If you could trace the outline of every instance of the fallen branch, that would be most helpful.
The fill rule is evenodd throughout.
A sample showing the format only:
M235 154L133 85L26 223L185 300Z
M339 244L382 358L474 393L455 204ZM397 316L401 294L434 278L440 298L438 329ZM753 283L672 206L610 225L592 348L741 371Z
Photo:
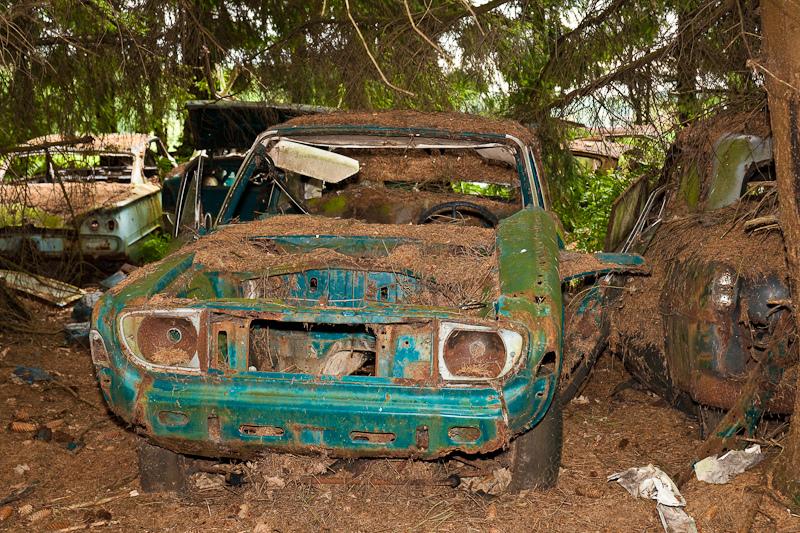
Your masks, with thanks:
M737 436L736 440L749 443L758 444L765 447L777 447L783 449L783 445L774 439L763 439L748 437Z
M74 510L87 508L106 504L126 497L130 497L130 492L127 492L116 495L102 498L90 501L83 502L62 507L58 507L58 509L63 510Z
M94 522L72 526L60 529L54 531L54 533L66 533L74 531L78 531L88 529L92 529L98 527L119 524L119 521L105 520L100 520Z
M372 486L447 486L453 488L457 488L461 481L461 477L480 477L479 474L471 474L467 476L462 476L454 474L444 479L386 479L378 478L364 479L363 482ZM301 482L310 484L329 485L347 485L361 479L360 477L329 477L305 476L300 478Z
M744 227L745 231L755 230L764 226L775 226L780 227L778 219L776 215L771 215L755 218L744 223Z

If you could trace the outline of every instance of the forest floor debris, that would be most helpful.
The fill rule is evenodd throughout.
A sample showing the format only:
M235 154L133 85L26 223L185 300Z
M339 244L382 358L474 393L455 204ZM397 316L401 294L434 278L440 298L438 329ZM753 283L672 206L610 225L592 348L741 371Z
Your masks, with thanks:
M0 522L0 531L25 529L75 531L102 527L103 531L177 531L254 530L262 533L317 530L376 531L659 531L662 526L651 502L632 499L628 493L606 483L606 476L637 464L652 463L670 475L682 468L699 444L697 423L647 392L628 388L611 397L616 385L629 379L618 362L606 357L600 360L583 395L591 402L565 406L564 454L558 487L550 491L488 497L437 483L421 484L417 480L446 480L452 472L468 470L459 461L431 462L371 459L360 473L351 474L348 483L330 484L313 482L328 476L344 476L331 457L268 454L245 469L245 484L214 483L203 490L194 488L184 495L140 493L137 476L136 435L101 408L103 404L87 349L63 345L63 337L0 333L0 346L10 348L0 363L6 370L0 376L0 496L34 484L34 490L22 499L8 504L13 514ZM800 529L800 519L789 514L778 497L770 497L768 476L777 448L766 449L767 459L723 485L710 485L691 478L681 489L688 514L695 518L699 530L712 533L742 530L783 531ZM79 453L7 429L17 412L40 424L60 419L59 431L81 436L85 444ZM37 366L56 374L96 409L88 409L59 388L15 383L8 377L15 366ZM41 328L55 328L69 320L69 310L26 301ZM52 510L35 523L29 523L29 516L44 509ZM19 475L13 471L17 465L28 465ZM390 478L393 484L379 483Z
M727 452L719 457L715 455L707 457L695 463L694 468L695 474L698 480L714 484L723 484L727 483L734 477L762 461L765 458L761 451L760 445L755 444L743 450L732 450Z
M632 467L624 471L613 474L608 477L608 481L615 481L633 496L639 498L657 500L656 508L666 533L697 533L695 521L685 511L686 501L671 478L661 470L650 463L644 467Z

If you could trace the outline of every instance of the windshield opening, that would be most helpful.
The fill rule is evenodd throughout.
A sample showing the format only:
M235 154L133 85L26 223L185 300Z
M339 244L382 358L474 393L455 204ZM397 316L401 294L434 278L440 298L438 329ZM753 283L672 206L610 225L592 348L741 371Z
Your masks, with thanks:
M369 142L355 136L321 137L295 139L307 146L312 146L358 161L358 172L340 181L320 176L315 178L284 169L271 169L269 164L253 161L254 170L250 175L247 184L239 184L244 191L234 214L235 221L245 221L277 214L299 213L385 224L450 224L489 227L495 227L499 221L518 211L524 205L516 149L501 143L470 143L462 140L410 138L366 138Z
M97 180L112 181L130 181L133 168L134 159L131 153L73 151L56 148L44 151L18 153L11 155L4 161L0 170L3 182L29 182Z

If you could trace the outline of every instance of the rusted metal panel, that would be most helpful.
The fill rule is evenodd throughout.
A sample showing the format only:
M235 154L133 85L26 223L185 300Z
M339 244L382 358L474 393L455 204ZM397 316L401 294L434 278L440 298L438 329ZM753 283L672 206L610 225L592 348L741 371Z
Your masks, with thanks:
M186 453L247 457L267 448L297 452L323 451L340 456L439 457L455 451L474 453L501 450L518 434L538 424L552 404L561 363L563 313L559 270L559 237L551 214L535 206L542 193L529 165L527 148L512 138L489 134L447 133L446 142L506 143L521 151L516 168L522 191L522 207L499 223L494 247L481 253L495 261L500 287L485 287L485 300L474 306L437 306L415 302L424 280L413 273L365 266L365 259L386 257L393 249L414 244L408 239L379 236L299 235L249 235L251 244L288 257L330 247L343 258L337 264L282 263L266 272L256 264L234 271L212 271L188 253L172 256L102 298L97 307L92 325L107 349L107 364L99 357L97 365L104 395L114 411L161 445ZM232 215L257 164L247 157L221 211L220 221ZM196 357L197 365L160 367L153 363L164 346L180 352L181 359ZM370 136L405 135L414 128L376 129ZM488 364L489 371L472 372L473 364ZM308 133L334 135L330 130L310 128ZM343 132L355 137L364 131L351 127ZM428 136L445 135L429 129L417 133ZM287 134L300 135L304 128L289 128Z
M84 294L83 290L74 286L54 279L22 272L7 270L0 270L0 279L10 288L35 296L60 307L63 307L81 298Z

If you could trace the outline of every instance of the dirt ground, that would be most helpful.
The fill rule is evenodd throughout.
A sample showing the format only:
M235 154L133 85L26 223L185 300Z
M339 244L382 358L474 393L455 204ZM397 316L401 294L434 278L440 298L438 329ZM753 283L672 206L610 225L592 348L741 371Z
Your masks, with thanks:
M239 486L226 484L220 475L198 474L188 495L144 494L137 479L136 436L107 413L96 385L88 350L65 346L59 330L70 314L34 303L39 322L33 334L0 335L0 500L29 486L33 488L0 510L0 531L255 531L260 533L299 531L511 531L662 531L653 501L636 500L616 484L605 482L610 473L653 463L672 475L684 465L692 449L700 444L696 421L671 408L648 392L627 388L612 396L616 387L628 379L619 362L606 357L600 361L580 402L573 402L565 408L564 451L559 486L551 491L489 497L458 489L430 484L455 472L468 473L471 466L455 461L431 463L372 460L358 476L344 471L318 476L336 466L323 458L271 454L254 463L241 465L246 483ZM779 448L769 447L767 460L727 485L708 485L692 479L683 489L688 513L696 519L700 532L758 531L800 531L800 517L790 514L769 486L769 473ZM11 376L16 365L39 367L56 376L59 384L30 384ZM51 440L36 439L31 427L49 425ZM348 484L330 484L330 479L350 479Z

